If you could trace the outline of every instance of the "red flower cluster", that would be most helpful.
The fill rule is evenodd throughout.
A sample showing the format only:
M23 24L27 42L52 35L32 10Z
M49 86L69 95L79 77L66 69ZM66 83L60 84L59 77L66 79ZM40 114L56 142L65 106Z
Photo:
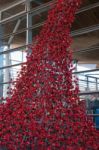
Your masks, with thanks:
M0 145L3 149L5 147L9 150L67 150L99 150L99 133L94 129L92 121L88 120L86 115L86 111L84 105L80 102L78 94L79 90L77 84L77 80L72 77L72 69L73 71L72 62L72 54L69 48L71 42L70 31L71 25L74 20L74 15L78 8L80 4L80 0L58 0L56 5L49 11L48 18L43 28L38 37L36 37L36 44L32 46L32 52L31 56L28 56L26 65L23 66L15 87L11 92L11 98L7 98L7 104L0 104Z

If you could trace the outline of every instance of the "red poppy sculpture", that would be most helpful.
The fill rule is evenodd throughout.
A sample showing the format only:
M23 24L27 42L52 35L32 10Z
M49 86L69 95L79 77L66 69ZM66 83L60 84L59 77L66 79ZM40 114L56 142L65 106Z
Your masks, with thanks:
M77 80L72 75L73 66L72 65L72 53L70 49L71 39L70 33L71 25L74 20L74 16L80 4L80 0L57 0L57 2L52 8L49 12L47 20L42 29L40 33L36 38L36 43L31 47L32 51L31 55L27 57L27 61L26 65L22 66L21 72L13 90L10 93L12 98L7 98L6 104L0 104L0 146L9 150L99 150L99 133L94 127L92 121L87 118L85 105L80 103L78 94L79 90L77 84Z

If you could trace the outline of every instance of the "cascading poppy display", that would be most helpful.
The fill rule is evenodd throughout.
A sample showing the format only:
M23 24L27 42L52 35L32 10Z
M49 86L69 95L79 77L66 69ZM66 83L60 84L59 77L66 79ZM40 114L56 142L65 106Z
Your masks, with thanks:
M95 129L92 121L87 118L85 104L80 101L78 94L79 90L76 77L73 77L72 72L73 68L72 61L72 50L70 50L70 46L72 41L71 35L70 37L71 26L74 20L75 13L79 7L80 3L80 0L57 0L57 4L53 5L51 10L49 11L48 18L42 29L40 33L36 38L36 44L31 47L32 52L30 56L27 56L27 60L26 64L22 66L22 69L18 78L14 89L10 90L11 98L7 98L6 104L0 104L0 145L3 149L5 147L9 150L29 150L27 149L36 150L99 150L99 132Z

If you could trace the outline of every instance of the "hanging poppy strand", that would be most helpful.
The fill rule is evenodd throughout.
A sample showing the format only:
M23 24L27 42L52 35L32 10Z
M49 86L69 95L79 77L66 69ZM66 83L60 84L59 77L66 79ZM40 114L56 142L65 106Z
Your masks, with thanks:
M35 40L35 44L31 46L31 55L28 55L26 64L22 66L22 69L20 73L16 83L14 89L10 89L10 92L11 98L6 97L6 104L0 104L0 147L9 150L99 150L99 133L94 127L92 120L89 120L86 114L86 110L85 103L80 101L78 94L79 90L77 83L77 79L72 74L73 69L72 60L72 51L70 47L72 40L71 35L70 37L71 26L74 20L76 11L77 11L81 3L80 0L57 0L57 2L55 5L51 5L51 9L48 14L48 18L42 29L40 33Z

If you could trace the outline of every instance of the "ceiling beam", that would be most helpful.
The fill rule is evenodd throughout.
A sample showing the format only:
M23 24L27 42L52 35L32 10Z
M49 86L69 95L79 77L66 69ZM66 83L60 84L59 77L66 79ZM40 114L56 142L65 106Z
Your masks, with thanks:
M19 51L21 49L22 51L24 47L25 50L27 46L28 48L28 45L24 45L19 47L11 49L10 49L7 51L0 52L0 56L1 55L13 52L14 51ZM89 51L99 50L99 46L96 47L95 45L94 47L90 48L82 49L77 51L77 50L72 52L75 54L78 53L91 52Z
M99 7L99 2L93 4L91 4L80 9L78 11L76 14L78 14L84 12L88 10L90 10L94 8ZM28 12L23 12L18 14L17 14L8 18L1 21L0 22L1 23L2 23L6 22L10 20L14 20L16 18L20 16L21 18L22 15L26 15L24 14ZM42 6L38 6L37 11L39 13L43 12L43 11L46 5L48 11L49 9L48 5L49 7L50 5L52 2L53 1L49 2L45 4L43 5L45 6L40 5ZM17 5L21 3L25 1L23 0L21 1L20 2L20 3L19 2L14 4L13 6ZM34 16L36 11L37 10L34 10L30 12L33 13ZM8 6L7 8L1 10L0 12L5 10L8 9ZM39 1L41 0L34 0L37 1L41 3L43 3ZM10 5L9 8L10 8L12 8L12 5ZM54 4L56 3L54 2L53 2ZM42 12L41 10L42 8ZM44 8L43 9L43 7L44 7Z
M96 31L98 31L99 29L99 24L95 24L97 25L87 27L80 29L75 30L71 32L71 36L74 37L80 36L86 34ZM17 35L17 34L25 32L27 29L28 28L23 28L25 29L20 30L17 32L16 33L12 33L8 35L1 37L1 39L4 39L10 36L11 35ZM30 29L35 29L44 25L45 23L45 21L34 25L29 28Z
M81 53L90 52L95 50L99 50L99 46L94 46L92 47L91 47L84 49L76 50L72 52L74 53Z
M99 29L99 24L95 24L97 25L86 27L81 29L77 29L77 30L71 32L71 34L73 37L78 36L85 34L92 33L90 32L98 31Z
M89 4L88 6L85 6L79 9L76 13L77 14L90 10L95 8L99 7L99 2L93 4Z

